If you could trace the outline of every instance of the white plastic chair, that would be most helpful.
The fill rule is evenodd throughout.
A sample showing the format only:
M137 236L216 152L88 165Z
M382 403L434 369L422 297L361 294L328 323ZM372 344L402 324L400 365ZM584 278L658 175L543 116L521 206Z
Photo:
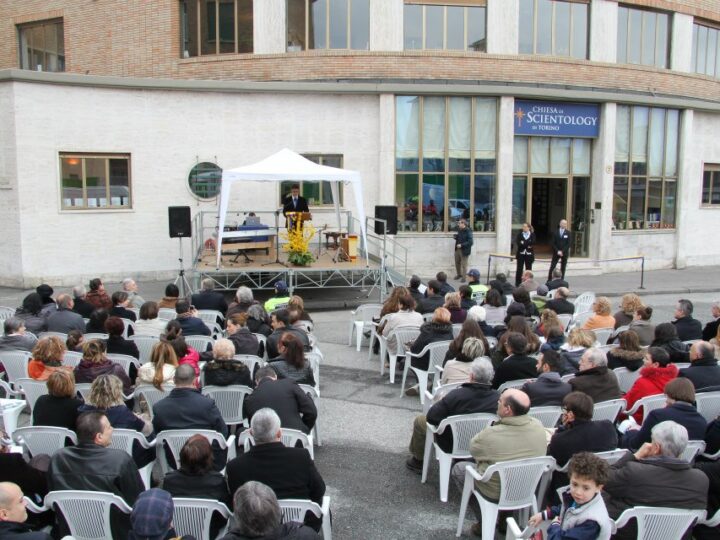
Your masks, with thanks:
M309 452L311 459L314 459L313 438L312 434L306 434L302 431L288 428L282 428L282 437L281 441L285 447L295 447L298 441ZM245 431L238 436L238 445L243 447L245 452L249 451L250 447L255 444L254 439L250 434L249 431Z
M61 338L64 342L66 341L68 336L67 333L51 331L47 331L39 333L38 338L38 339L42 339L48 337L57 337Z
M263 360L267 362L269 358L268 359L267 346L267 338L268 337L263 334L257 333L253 333L253 335L257 338L258 342L258 344L262 343L263 347Z
M302 523L307 512L310 512L318 518L322 518L322 535L324 540L332 540L332 532L330 514L330 496L323 496L322 506L310 500L296 499L282 499L278 500L282 515L283 522L294 521Z
M121 318L121 319L124 324L123 334L123 338L127 339L128 337L129 331L132 327L133 331L134 334L135 330L135 322L130 319L125 318Z
M618 448L618 449L601 452L596 452L593 454L602 459L608 463L608 465L612 465L618 461L630 451L626 449L622 449ZM556 471L566 473L568 472L569 466L570 461L569 460L561 467L556 465L554 469ZM563 487L558 490L558 494L559 493L567 487Z
M77 367L82 360L83 355L81 352L71 351L66 351L63 356L62 363L64 366L68 366L74 369L76 367Z
M462 460L471 458L469 448L471 439L498 418L495 414L480 413L449 416L436 427L431 424L427 424L425 447L421 481L425 484L433 449L439 464L439 480L440 498L441 502L447 502L451 468L454 459ZM435 435L443 434L446 429L450 429L453 437L453 447L450 453L444 452L435 441Z
M431 392L425 389L425 399L422 404L423 408L423 414L427 414L427 412L438 399L445 396L451 391L461 386L465 382L458 382L454 383L450 383L443 385L433 385L433 391Z
M386 322L390 314L386 314L376 323L373 319L370 334L371 332L368 348L368 360L371 360L373 353L374 346L376 341L379 342L382 334L378 333L378 328Z
M136 307L127 307L126 309L134 313L136 317L136 319L140 317L139 316L140 308Z
M460 333L462 329L463 324L453 324L452 327L453 338L457 338L457 337Z
M404 394L405 386L408 372L411 370L415 373L418 379L420 399L423 405L425 398L424 391L426 390L429 377L436 374L435 366L442 366L443 362L451 341L441 341L431 343L425 346L422 351L416 354L409 351L405 353L405 361L400 392L401 398ZM419 358L426 354L429 354L429 359L428 370L422 370L411 365L412 358Z
M211 397L214 401L224 420L227 425L237 425L243 423L243 407L244 399L252 393L252 389L243 385L221 386L212 386L207 386L202 389L202 394Z
M0 398L0 402L1 416L5 432L11 437L17 426L20 417L27 404L25 400L21 399L9 399L10 396L20 396L21 392L15 392L10 388L8 384L0 380L0 386L5 392L6 398Z
M428 313L426 313L422 315L424 323L425 322L432 322L433 316L434 318L434 313L432 312Z
M640 506L625 510L614 523L617 530L623 527L634 517L637 523L637 540L649 540L682 538L684 534L696 521L705 519L706 510L695 510L657 507L644 507Z
M76 393L80 395L83 400L87 402L91 389L91 383L78 383L75 385Z
M489 349L489 350L486 354L487 356L491 352L496 350L498 345L498 339L492 336L486 336L486 339L488 343Z
M646 418L649 413L653 410L665 407L667 398L664 394L657 394L655 395L646 396L637 400L629 410L623 411L627 416L629 416L635 413L641 408L643 408L643 418Z
M609 351L614 349L617 348L617 344L604 344L606 345L601 345L596 347L598 350L602 351L606 356Z
M174 507L173 520L173 526L178 536L190 535L197 539L210 539L210 528L213 515L216 513L223 517L226 521L230 519L231 512L224 503L214 500L195 498L173 498ZM226 534L229 522L225 526L219 533L217 538L220 538Z
M475 495L480 507L482 515L482 538L487 539L494 539L498 510L513 510L531 508L532 513L536 513L538 507L535 493L543 475L554 467L556 461L551 457L546 456L534 458L506 461L493 464L481 475L471 463L465 467L465 476L456 536L460 538L469 501L471 495ZM482 482L487 482L493 474L498 474L500 481L500 496L497 503L490 502L481 495L475 488L475 481Z
M614 400L610 400L599 402L594 404L592 421L608 420L613 423L621 411L626 409L626 401L623 399L616 399Z
M481 305L486 295L486 291L476 291L471 294L471 300L473 300L477 305Z
M520 379L518 380L514 380L508 381L504 383L499 386L498 391L501 395L505 390L512 388L521 388L529 379Z
M531 407L529 410L528 415L538 420L546 428L554 428L556 427L562 413L561 407L557 406L539 406L537 407Z
M21 390L30 409L30 415L31 415L37 400L40 396L48 394L47 381L39 381L29 378L16 379L16 387Z
M587 311L582 313L576 313L573 319L573 328L581 328L587 321L589 319L595 314L591 311Z
M598 342L601 346L607 345L608 339L612 336L614 332L614 328L599 328L592 331L595 333L597 343Z
M0 306L0 322L4 322L5 320L10 318L14 316L16 311L14 308L7 307L3 306Z
M158 313L158 319L161 319L165 321L169 321L176 318L177 314L176 310L172 308L159 308Z
M717 418L720 413L720 391L716 391L714 392L700 392L696 394L696 403L698 412L709 422Z
M218 320L223 321L226 319L221 312L216 310L197 310L197 317L204 321L212 331L212 326L216 324Z
M384 376L385 362L385 356L387 355L389 362L389 379L391 384L394 384L397 361L397 357L404 357L406 353L404 344L413 342L419 336L420 332L419 327L409 326L402 326L396 328L386 336L380 336L380 374ZM392 354L388 351L387 342L393 334L396 341L396 354Z
M689 440L684 450L679 457L679 458L692 464L697 456L698 455L704 453L706 445L703 440Z
M557 316L559 321L561 322L566 333L567 333L573 320L573 315L567 314L558 314Z
M149 442L143 434L135 430L116 428L113 431L110 444L110 448L121 450L132 457L133 453L133 446L136 441L145 450L155 447L155 441ZM156 459L138 470L146 489L151 489L151 476Z
M241 354L237 354L233 356L233 360L241 362L248 368L250 372L251 378L255 372L256 367L262 367L265 363L263 359L258 356L254 355Z
M678 370L689 368L691 364L690 362L677 362L679 363L674 363Z
M640 376L639 370L631 371L624 367L623 367L613 369L614 374L615 373L621 392L626 393L632 388L633 384Z
M186 344L194 349L199 353L205 352L209 346L211 349L215 342L212 337L200 335L192 335L190 336L185 336Z
M114 506L124 513L129 515L132 510L122 498L112 493L102 492L71 490L65 491L53 491L47 494L44 499L44 509L52 509L56 506L64 517L72 536L76 540L84 540L107 539L113 537L111 528L110 513L111 507Z
M137 369L139 367L139 363L138 359L134 358L133 356L121 354L107 354L107 358L114 363L119 364L124 369L125 373L129 375L131 365L135 365Z
M94 339L101 340L107 340L109 336L107 333L88 333L83 335L86 342L87 341Z
M706 526L712 528L718 527L720 524L720 510L717 510L713 516L706 519L701 519L698 523Z
M568 382L575 377L575 373L568 373L570 374L563 375L561 376L561 380L564 382Z
M149 417L152 419L154 415L153 406L162 399L168 396L173 387L169 386L162 386L160 390L151 385L137 385L133 393L134 397L142 398L146 401Z
M305 384L299 384L298 386L312 399L317 408L319 397L319 390L312 386ZM316 419L312 432L315 443L319 446L322 446L322 444L319 433L318 424L319 419Z
M590 309L595 300L595 292L584 292L577 297L574 302L575 310L574 314L576 315L584 313L590 311Z
M200 429L183 429L179 430L166 430L157 434L156 445L157 460L160 466L161 473L163 478L171 468L165 452L166 444L171 453L176 464L179 465L180 461L180 452L186 441L191 437L198 434L204 436L210 443L217 442L219 446L222 450L227 450L227 462L231 461L236 455L235 436L231 435L228 439L225 439L222 434L212 430Z
M28 365L32 355L30 352L17 350L18 351L4 351L0 352L0 363L4 366L7 377L11 387L16 388L16 380L23 378L29 378L28 369Z
M159 337L140 335L130 336L129 340L135 343L139 351L139 361L141 365L149 362L154 345L160 341Z
M364 331L371 329L373 325L373 318L379 318L382 308L382 304L364 304L359 306L356 310L350 313L351 317L349 323L348 346L352 345L353 331L356 335L356 350L360 351Z
M32 456L43 454L51 456L57 451L65 447L68 439L75 445L77 444L77 438L75 432L62 427L48 426L29 426L16 429L13 435L13 440L17 443L25 447Z

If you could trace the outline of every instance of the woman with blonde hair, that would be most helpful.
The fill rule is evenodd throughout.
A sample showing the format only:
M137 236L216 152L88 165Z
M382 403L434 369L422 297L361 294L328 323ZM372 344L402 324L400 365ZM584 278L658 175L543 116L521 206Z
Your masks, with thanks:
M304 306L304 302L302 298L297 295L292 295L288 303L288 310L295 309L300 313L299 320L307 321L312 323L313 321L309 314L305 311Z
M429 344L441 341L453 341L453 336L450 311L443 307L439 307L434 310L432 320L422 325L420 329L420 334L412 344L410 348L411 352L416 354L422 351ZM429 367L430 357L428 352L424 355L417 358L412 358L411 362L412 367L427 371ZM405 390L406 395L419 395L419 391L425 391L425 389L419 389L416 385Z
M461 382L468 382L472 367L472 363L474 359L485 356L485 348L481 339L474 337L469 337L463 342L461 353L457 355L454 359L447 362L444 367L441 380L442 385Z
M642 299L636 294L632 293L623 294L621 301L619 311L614 316L615 320L615 324L614 328L616 329L622 326L628 326L633 321L636 311L643 306Z
M566 343L560 347L559 351L565 361L567 372L578 372L580 360L586 350L594 346L596 339L594 332L585 329L573 328L569 334Z
M173 377L178 364L177 356L173 347L168 341L162 340L153 346L149 362L142 365L138 371L137 380L144 384L150 384L154 386L158 389L162 389L162 386L174 386Z
M585 323L582 328L586 330L593 330L603 328L616 328L615 323L615 319L611 314L611 306L608 298L603 296L596 298L594 303L592 305L592 309L594 313Z
M132 384L128 376L123 367L109 360L106 355L106 350L104 342L100 340L94 339L84 343L83 348L83 358L74 371L75 379L77 383L92 383L98 376L106 374L116 376L121 380L123 387L123 392L128 396L132 390Z
M67 349L62 339L56 336L48 336L39 340L32 351L32 358L28 365L28 375L33 379L42 381L46 381L54 371L63 370L72 373L72 367L62 365L62 360Z
M465 320L467 316L467 310L461 308L461 298L459 292L450 292L445 295L445 302L444 307L451 313L451 324L462 324Z

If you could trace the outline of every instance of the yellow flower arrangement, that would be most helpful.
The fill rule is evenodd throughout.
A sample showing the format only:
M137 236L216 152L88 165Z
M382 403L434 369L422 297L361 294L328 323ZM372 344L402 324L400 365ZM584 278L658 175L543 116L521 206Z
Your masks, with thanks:
M288 262L300 266L306 266L315 260L310 251L310 244L313 237L315 236L316 230L310 223L303 223L300 219L294 221L294 226L285 232L280 232L280 237L288 241L283 246L283 250L288 253Z

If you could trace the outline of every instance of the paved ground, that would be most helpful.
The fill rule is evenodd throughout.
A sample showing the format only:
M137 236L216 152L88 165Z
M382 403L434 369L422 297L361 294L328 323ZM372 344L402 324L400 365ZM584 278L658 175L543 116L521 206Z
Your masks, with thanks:
M376 358L369 360L366 346L359 352L347 345L349 313L347 309L321 311L311 309L325 361L321 368L320 430L324 445L316 451L316 463L328 486L334 519L334 536L337 540L352 539L453 539L459 508L459 493L451 486L448 504L439 502L437 468L433 463L427 484L421 484L419 477L404 467L413 418L421 409L418 398L400 397L399 382L393 385L379 375L379 364ZM710 303L720 298L720 288L717 284L718 267L680 271L647 272L646 279L645 302L655 308L654 323L671 319L675 301L682 295L695 303L697 317L706 323L710 316ZM613 307L617 307L617 296L635 289L640 282L637 273L574 278L571 284L576 291L592 290L614 296ZM321 291L305 295L309 305L327 305L329 297L337 305L355 303L357 294ZM26 291L0 289L0 305L18 305ZM165 283L142 283L141 291L146 299L159 298ZM468 535L469 519L464 525ZM21 419L21 425L28 421L26 417Z

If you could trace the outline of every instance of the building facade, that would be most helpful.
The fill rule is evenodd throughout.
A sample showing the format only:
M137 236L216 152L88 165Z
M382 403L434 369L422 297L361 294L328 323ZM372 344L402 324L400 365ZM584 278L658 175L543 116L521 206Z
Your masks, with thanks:
M460 218L467 218L474 233L473 265L485 267L488 253L508 254L522 222L534 225L542 253L549 253L549 238L560 219L567 218L574 233L570 272L597 272L638 269L637 260L616 260L644 255L646 269L720 264L720 246L711 238L720 221L720 4L719 0L627 0L213 0L171 0L89 3L29 0L0 2L0 225L0 285L30 286L40 281L71 284L88 277L168 277L177 267L177 244L167 236L167 206L189 205L194 213L214 210L221 169L250 164L286 146L320 163L357 170L364 176L364 207L397 206L398 242L407 249L409 271L424 275L452 267L453 233ZM266 188L258 184L233 195L230 207L241 211L274 210L288 185ZM305 182L301 188L315 210L331 204L329 188L321 182ZM350 190L342 194L345 208L355 208Z

